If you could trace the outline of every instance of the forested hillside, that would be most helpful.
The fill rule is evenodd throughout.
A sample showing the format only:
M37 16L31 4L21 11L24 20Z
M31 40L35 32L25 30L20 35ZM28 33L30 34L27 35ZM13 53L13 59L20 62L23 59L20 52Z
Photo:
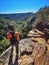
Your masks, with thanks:
M40 29L45 28L43 27L48 27L49 29L49 7L44 6L46 7L42 8L40 8L38 12L35 13L35 19L33 23L32 21L33 25L32 26L37 28Z
M28 19L29 18L35 14L31 12L27 12L29 13L18 13L6 14L0 14L0 17L3 18L11 20L21 20L22 21L23 20L24 21Z

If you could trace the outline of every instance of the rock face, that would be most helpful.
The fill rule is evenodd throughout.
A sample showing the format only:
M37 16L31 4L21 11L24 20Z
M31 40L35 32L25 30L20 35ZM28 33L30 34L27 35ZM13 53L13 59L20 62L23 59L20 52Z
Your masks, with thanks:
M46 51L46 53L40 57L35 58L35 65L49 65L49 51Z
M29 39L22 39L19 44L19 48L20 54L26 54L24 53L28 54L32 53L34 42L33 42Z
M44 33L38 30L38 29L34 29L32 30L28 33L28 37L36 37L34 38L39 37L37 38L44 36Z
M25 39L22 39L19 44L19 51L18 55L17 55L15 51L15 46L13 52L13 56L11 55L10 57L11 51L11 47L4 52L3 53L0 57L0 65L43 65L49 65L49 40L47 45L47 43L43 37L42 36L40 37L36 36L36 38L34 37L29 38ZM42 34L42 33L38 31L38 35L40 33L41 36ZM10 62L11 61L10 58L12 58L12 62ZM16 61L14 60L17 59ZM9 64L9 63L9 62L11 63ZM18 60L17 58L18 57Z
M21 54L20 57L22 56L22 59L20 58L22 62L21 65L40 65L41 64L41 65L44 65L45 64L45 65L49 65L49 62L47 60L49 60L49 55L48 54L49 54L49 51L48 52L47 45L44 43L41 42L40 44L39 42L33 42L33 41L31 41L31 39L24 39L20 41L20 47L19 48L21 49L20 54L24 53L23 56ZM29 51L26 50L28 49ZM31 51L31 54L30 51ZM20 62L20 59L19 62ZM44 41L42 40L42 41ZM30 54L28 55L28 54ZM20 65L20 63L19 64ZM22 46L21 46L22 45ZM22 51L23 50L23 51ZM25 51L26 51L26 52ZM25 52L25 53L24 52ZM26 53L27 52L27 53ZM29 52L29 53L28 52ZM48 53L48 54L47 53ZM23 61L22 60L23 60Z

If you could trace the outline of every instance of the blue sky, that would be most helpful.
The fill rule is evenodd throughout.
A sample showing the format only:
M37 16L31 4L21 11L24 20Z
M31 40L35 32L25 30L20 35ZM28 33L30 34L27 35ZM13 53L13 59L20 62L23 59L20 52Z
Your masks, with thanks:
M34 12L38 11L41 7L48 6L49 6L49 0L0 0L0 13L21 13L25 12L23 13L28 12Z

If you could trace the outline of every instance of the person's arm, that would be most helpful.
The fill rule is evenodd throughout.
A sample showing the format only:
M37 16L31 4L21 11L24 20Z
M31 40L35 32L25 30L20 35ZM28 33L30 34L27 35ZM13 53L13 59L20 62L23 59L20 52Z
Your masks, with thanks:
M7 39L10 40L12 36L10 33L7 33Z
M20 41L20 37L18 32L16 32L15 35L16 36L18 41Z

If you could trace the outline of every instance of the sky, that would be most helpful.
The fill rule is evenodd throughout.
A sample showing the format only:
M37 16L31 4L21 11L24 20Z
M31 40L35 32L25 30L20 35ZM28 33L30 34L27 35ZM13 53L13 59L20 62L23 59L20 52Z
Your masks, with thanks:
M0 0L0 13L20 13L33 12L37 12L40 8L45 6L49 6L49 0Z

